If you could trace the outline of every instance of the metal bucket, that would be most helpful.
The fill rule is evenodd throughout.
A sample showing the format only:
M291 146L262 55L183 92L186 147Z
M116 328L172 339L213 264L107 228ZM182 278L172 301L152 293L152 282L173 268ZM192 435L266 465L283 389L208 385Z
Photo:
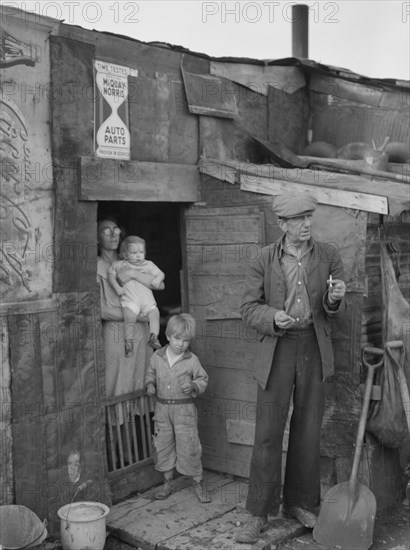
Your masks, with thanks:
M106 538L106 517L109 512L109 508L104 504L96 502L84 502L75 502L66 505L60 508L57 513L60 518L60 533L61 543L63 550L103 550Z
M22 505L4 505L0 507L0 546L11 550L15 550L39 544L44 541L48 534L45 526L34 512Z

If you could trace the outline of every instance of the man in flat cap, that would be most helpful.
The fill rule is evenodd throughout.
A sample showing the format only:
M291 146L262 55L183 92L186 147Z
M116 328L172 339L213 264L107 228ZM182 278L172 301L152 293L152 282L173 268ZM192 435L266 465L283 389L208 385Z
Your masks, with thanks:
M320 503L320 438L324 404L324 380L333 373L333 353L330 331L329 320L344 308L345 283L341 257L336 249L328 244L316 242L311 238L311 219L317 205L317 200L304 192L283 194L274 198L273 210L278 217L278 224L284 234L280 240L262 249L256 259L250 262L240 311L245 324L258 332L260 340L254 361L254 375L258 383L256 428L246 508L252 516L236 536L237 542L254 543L268 526L267 516L279 514L281 498L282 442L291 399L293 393L293 411L290 426L283 495L282 514L296 518L304 527L313 528L316 521L316 513Z

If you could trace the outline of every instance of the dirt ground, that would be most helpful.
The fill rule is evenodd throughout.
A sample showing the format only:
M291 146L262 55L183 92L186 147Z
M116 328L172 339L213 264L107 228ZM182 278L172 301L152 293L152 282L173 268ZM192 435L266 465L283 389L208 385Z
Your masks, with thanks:
M374 529L373 545L371 546L371 550L410 550L410 507L407 499L401 506L387 509L380 513L376 518ZM314 541L311 532L299 537L288 541L277 546L275 550L328 550L328 548L318 544Z

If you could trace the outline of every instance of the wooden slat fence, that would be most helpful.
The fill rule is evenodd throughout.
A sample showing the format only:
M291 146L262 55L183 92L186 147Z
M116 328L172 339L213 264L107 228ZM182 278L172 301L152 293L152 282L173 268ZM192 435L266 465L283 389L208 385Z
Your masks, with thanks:
M153 399L146 394L145 389L106 399L107 455L109 472L117 472L129 466L152 461L153 453L152 441L153 427L152 413L154 408Z

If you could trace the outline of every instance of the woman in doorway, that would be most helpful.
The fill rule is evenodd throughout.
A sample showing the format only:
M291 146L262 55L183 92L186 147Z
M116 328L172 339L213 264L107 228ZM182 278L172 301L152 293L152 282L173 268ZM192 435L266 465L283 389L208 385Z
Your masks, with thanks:
M97 280L100 286L102 327L106 370L105 379L107 397L113 397L144 389L145 370L150 358L152 351L147 345L149 337L148 322L141 322L133 323L128 326L124 323L122 310L118 295L108 281L108 269L114 260L118 260L117 250L120 242L121 231L115 219L110 217L105 217L98 221L98 236L99 254L97 264ZM133 278L151 288L149 276L131 269L123 269L118 274L119 284L124 284ZM128 406L125 411L122 406L116 407L116 418L110 420L124 427L124 422L129 419L124 417L124 412L127 417L140 413L137 405L132 409ZM126 336L134 341L134 355L128 357L124 356L124 344ZM117 442L117 432L114 428L111 436L116 440L112 442L115 448ZM127 463L132 463L132 456L124 457ZM164 283L155 289L161 291L164 287ZM132 334L127 333L132 330Z

